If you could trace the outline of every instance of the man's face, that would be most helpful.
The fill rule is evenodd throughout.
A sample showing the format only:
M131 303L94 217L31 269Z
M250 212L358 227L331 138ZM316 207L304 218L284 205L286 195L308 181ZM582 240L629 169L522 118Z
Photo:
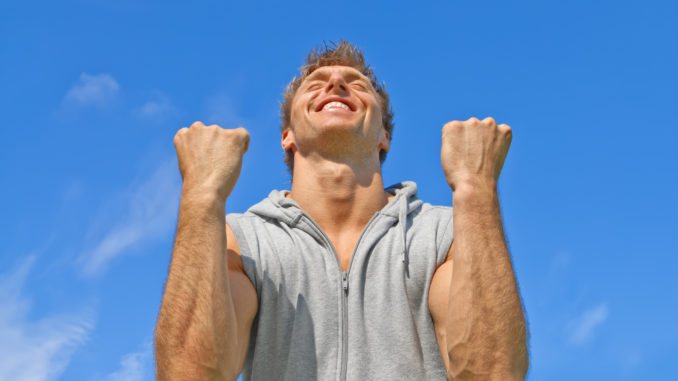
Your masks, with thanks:
M325 66L317 69L304 80L292 100L291 111L292 140L296 148L301 144L303 139L316 139L323 136L353 136L374 149L378 153L378 149L388 149L388 135L382 125L382 112L380 107L379 98L369 79L356 69L345 66ZM285 146L286 138L290 133L283 135L283 146ZM320 144L317 140L314 144Z

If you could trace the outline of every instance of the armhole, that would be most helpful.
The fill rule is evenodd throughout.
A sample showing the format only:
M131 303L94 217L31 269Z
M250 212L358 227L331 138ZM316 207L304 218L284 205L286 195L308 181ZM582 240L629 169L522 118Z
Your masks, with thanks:
M438 255L437 262L438 267L445 262L448 253L453 241L453 214L452 207L444 207L442 217L438 227L437 237L438 237L437 251Z
M260 283L257 278L256 260L253 256L254 252L251 248L249 243L240 225L238 216L233 214L226 215L226 221L233 232L235 236L240 252L241 259L245 273L252 283L259 298L260 292Z

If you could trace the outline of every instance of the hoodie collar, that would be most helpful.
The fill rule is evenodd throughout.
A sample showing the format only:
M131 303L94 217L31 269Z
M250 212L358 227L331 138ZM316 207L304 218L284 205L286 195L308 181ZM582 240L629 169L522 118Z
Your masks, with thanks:
M300 228L318 239L319 227L300 207L293 199L284 196L290 191L284 190L273 190L266 199L251 207L248 211L263 218L275 220L285 224L292 228ZM400 255L403 262L407 263L407 225L408 216L422 206L423 202L417 198L417 185L411 181L406 181L386 187L385 191L395 195L377 214L390 218L394 222L388 226L396 225L399 232L401 245ZM303 215L308 218L308 222L315 226L310 226L305 223L301 223Z
M295 200L284 196L290 191L286 190L272 190L267 198L252 206L248 211L263 218L274 219L292 226L296 225L300 217L304 213ZM411 181L404 181L385 188L385 191L395 196L377 213L399 219L401 219L403 214L406 216L420 208L423 202L417 198L417 187L415 183Z

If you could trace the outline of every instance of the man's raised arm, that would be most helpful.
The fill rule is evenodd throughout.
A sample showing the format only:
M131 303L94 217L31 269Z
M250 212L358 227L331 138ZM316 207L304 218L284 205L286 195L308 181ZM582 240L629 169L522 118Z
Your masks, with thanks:
M257 308L256 293L249 280L230 257L237 256L237 244L227 232L225 218L225 203L239 176L243 156L248 147L249 135L245 129L226 130L214 125L208 126L196 121L191 127L179 130L174 139L183 185L175 243L168 277L155 332L156 374L158 380L235 380L240 373L249 338L249 331Z
M497 182L511 142L511 128L506 125L497 125L491 117L482 121L472 118L465 122L456 121L446 124L443 130L442 164L448 183L453 191L453 218L454 240L446 261L436 271L431 284L429 304L449 378L456 380L524 380L528 367L528 358L526 338L526 326L517 285L503 231L497 192Z

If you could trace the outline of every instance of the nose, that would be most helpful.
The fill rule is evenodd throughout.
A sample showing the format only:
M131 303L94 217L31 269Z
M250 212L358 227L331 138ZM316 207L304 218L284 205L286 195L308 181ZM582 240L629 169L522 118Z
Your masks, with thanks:
M344 78L343 74L339 72L333 72L330 76L327 82L326 89L326 93L332 93L341 94L348 93L348 85Z

